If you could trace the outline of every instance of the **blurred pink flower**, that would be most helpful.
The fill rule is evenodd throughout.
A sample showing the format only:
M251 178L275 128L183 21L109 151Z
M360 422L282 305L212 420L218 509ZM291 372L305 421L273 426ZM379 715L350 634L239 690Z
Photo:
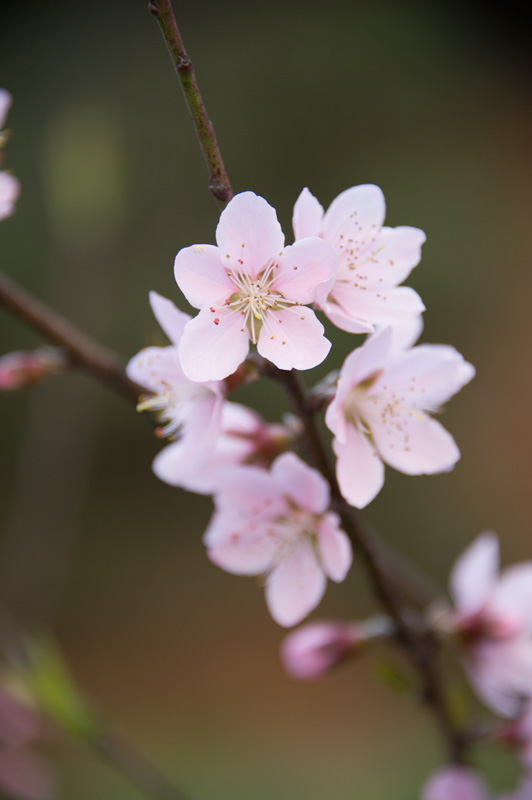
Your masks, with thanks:
M486 705L498 713L507 716L514 716L523 710L523 700L532 697L532 562L524 562L503 570L499 577L499 547L496 534L484 533L479 536L457 560L450 577L450 589L455 605L452 621L460 637L466 671L476 692Z
M412 348L406 346L407 338L395 337L393 328L387 328L370 337L348 356L340 372L336 394L326 412L326 424L334 435L333 448L337 458L336 473L343 496L353 506L364 507L378 494L384 482L384 462L402 472L410 475L431 474L450 470L461 456L452 436L426 412L434 411L473 378L476 370L451 346L423 344Z
M439 769L431 776L422 789L422 800L491 800L492 796L481 776L472 769L456 765L449 765Z
M228 466L240 464L269 467L274 458L291 446L298 433L296 425L290 426L278 423L266 423L260 415L243 405L226 401L222 408L220 433L210 450L204 452L204 458L196 461L194 465L188 464L185 471L179 442L168 445L156 457L153 463L153 470L160 479L171 485L181 487L200 494L209 494L216 490L218 477L224 473Z
M10 391L25 388L40 381L49 376L58 374L67 367L67 360L58 349L44 347L34 351L15 351L0 357L0 391Z
M52 779L45 761L38 755L31 751L30 747L40 734L39 720L34 712L0 685L0 794L23 800L50 800L53 794Z
M185 325L190 319L189 315L182 312L169 300L154 292L150 292L150 304L157 320L173 344L166 347L149 347L142 350L129 361L126 370L129 377L153 393L142 398L137 410L160 411L161 419L166 423L159 431L160 436L177 440L173 446L173 483L178 486L211 451L215 444L220 431L222 411L225 389L222 382L198 383L190 380L183 372L178 355L178 347Z
M328 280L336 273L338 258L333 249L323 240L316 238L303 240L284 248L284 237L274 209L262 198L250 191L234 196L222 213L216 232L217 247L210 245L196 245L180 250L175 259L175 278L187 300L201 312L186 325L179 349L183 371L192 380L201 381L222 379L232 374L247 356L250 340L257 345L258 352L281 369L308 369L321 363L329 353L330 343L323 335L324 329L312 310L301 306L314 301L318 285Z
M0 171L0 220L9 216L14 212L15 204L20 192L20 184L17 178L5 172ZM0 149L5 141L2 135L2 129L8 112L12 102L12 96L4 89L0 89Z
M339 267L335 279L322 287L315 301L335 325L347 331L355 333L373 332L377 326L393 325L419 316L425 310L419 294L409 287L398 287L420 261L422 245L426 237L422 230L410 227L384 228L385 203L382 191L375 185L359 185L344 191L332 203L326 213L318 201L305 187L294 206L293 225L296 240L311 236L320 236L334 247L339 255Z
M216 509L204 537L210 559L221 568L238 575L266 575L266 603L276 623L287 627L297 624L317 606L325 592L327 577L337 582L343 581L351 565L352 555L350 540L341 529L338 515L327 510L329 503L329 486L320 473L308 466L293 453L284 453L274 461L269 472L258 468L245 466L229 468L220 477L215 501Z
M309 623L290 633L284 640L281 646L281 658L286 670L292 677L302 680L315 680L324 676L335 666L352 655L364 639L364 634L360 625L355 622L319 621Z

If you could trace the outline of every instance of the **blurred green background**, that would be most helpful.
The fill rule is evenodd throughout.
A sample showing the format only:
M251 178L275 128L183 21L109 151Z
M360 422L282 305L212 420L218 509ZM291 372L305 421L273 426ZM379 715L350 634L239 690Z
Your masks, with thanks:
M459 442L463 459L449 476L411 478L388 471L385 488L363 515L443 586L452 560L477 533L488 527L501 533L505 561L530 557L532 426L530 211L532 173L530 79L522 21L499 13L497 4L378 0L371 2L175 3L178 21L216 130L235 191L254 189L276 207L289 241L292 204L305 185L326 205L344 188L367 181L381 185L387 200L387 224L420 226L428 233L422 262L409 281L426 303L424 341L453 343L477 368L477 378L449 407L442 420ZM283 633L269 617L256 582L223 573L208 562L200 539L211 512L210 501L163 485L150 473L150 461L160 447L148 424L119 397L83 374L69 374L27 392L2 396L0 480L0 591L4 604L28 627L47 625L55 632L78 679L128 738L177 779L194 800L249 799L411 800L442 754L431 720L413 703L375 679L377 658L363 659L318 685L298 685L284 676L277 653ZM6 165L20 177L23 189L16 215L0 225L0 268L127 358L148 343L165 343L146 302L152 288L186 306L173 281L173 256L182 246L213 241L218 211L207 189L206 171L163 40L143 1L58 2L0 4L0 83L14 94ZM62 800L140 798L120 776L64 742L52 747ZM363 616L375 608L362 571L355 565L346 584L330 586L315 618ZM37 345L40 339L0 308L0 353ZM260 384L241 395L274 421L287 408L277 387ZM354 344L351 336L327 327L335 345L328 361L308 381L338 366Z

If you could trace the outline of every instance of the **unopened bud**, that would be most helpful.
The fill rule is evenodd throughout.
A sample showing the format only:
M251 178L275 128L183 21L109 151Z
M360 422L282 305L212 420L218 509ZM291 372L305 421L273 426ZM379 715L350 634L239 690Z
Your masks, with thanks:
M365 622L353 622L325 621L306 624L286 637L281 646L281 658L287 672L293 677L300 680L315 680L324 676L328 671L354 654L368 641L393 634L393 627L391 621L384 617L373 617Z
M34 351L20 351L9 353L0 358L0 391L8 391L20 389L34 384L50 376L58 374L67 368L67 360L62 351L58 349L44 347Z

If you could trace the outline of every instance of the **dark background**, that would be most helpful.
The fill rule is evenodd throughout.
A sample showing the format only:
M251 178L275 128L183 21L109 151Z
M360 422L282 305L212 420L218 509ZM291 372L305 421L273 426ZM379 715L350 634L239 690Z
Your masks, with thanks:
M450 405L442 420L458 441L463 459L450 475L411 478L389 471L383 491L365 512L365 518L444 586L452 560L480 530L499 531L506 563L531 555L532 378L530 356L532 277L530 267L531 131L529 29L510 4L453 2L274 2L265 3L201 2L176 4L180 27L215 127L235 191L253 189L276 207L289 242L292 205L306 184L325 206L348 186L369 181L383 187L390 225L417 225L428 233L422 262L409 281L426 303L424 341L453 343L477 368L477 379ZM0 523L0 585L3 602L26 626L52 626L78 679L132 741L175 776L195 800L298 798L309 800L411 800L442 753L430 721L408 696L394 693L375 677L386 655L364 658L319 685L297 685L284 676L277 654L283 632L270 618L256 582L224 574L207 561L200 538L210 515L210 501L162 485L150 472L150 461L160 446L146 423L122 399L82 374L68 374L28 392L1 396ZM152 288L184 305L173 280L173 255L184 245L213 241L218 211L207 190L206 172L163 40L143 1L0 4L0 83L14 94L7 162L24 187L15 217L0 224L0 267L126 358L148 343L165 343L146 302ZM61 798L124 800L138 796L121 779L70 744L55 746ZM315 617L358 617L375 609L363 572L355 565L345 585L331 585ZM0 311L0 353L37 345L40 340L17 320ZM287 408L278 388L261 384L242 395L273 421ZM329 327L334 346L328 361L308 381L340 365L355 340Z

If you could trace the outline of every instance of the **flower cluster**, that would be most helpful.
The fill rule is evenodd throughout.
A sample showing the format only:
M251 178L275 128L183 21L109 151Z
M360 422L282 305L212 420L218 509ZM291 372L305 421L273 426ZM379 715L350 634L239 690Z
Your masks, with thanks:
M234 197L222 213L216 231L216 244L192 245L177 252L174 268L175 279L185 298L199 312L192 318L152 291L151 306L171 345L144 349L128 363L128 376L146 388L137 408L160 413L158 435L171 440L152 462L155 474L167 484L214 496L215 511L204 538L210 560L230 573L263 576L269 612L281 626L296 625L316 607L324 593L327 578L342 582L352 562L351 545L337 514L329 510L330 488L323 476L290 451L297 448L302 425L264 422L255 412L227 399L231 389L257 372L257 358L248 359L250 346L276 370L308 370L322 363L332 347L317 313L323 312L332 323L347 332L368 334L368 339L348 356L336 380L328 383L326 423L332 433L338 483L346 503L363 508L377 495L384 483L384 462L408 475L440 473L452 468L460 456L454 440L431 415L474 376L474 369L451 346L414 344L422 328L423 302L414 290L400 285L420 260L424 233L415 227L384 227L385 206L383 194L375 185L354 186L337 197L326 212L306 188L297 200L293 215L294 243L287 245L274 208L250 190ZM354 647L356 635L346 627L336 630L327 652L342 657Z

